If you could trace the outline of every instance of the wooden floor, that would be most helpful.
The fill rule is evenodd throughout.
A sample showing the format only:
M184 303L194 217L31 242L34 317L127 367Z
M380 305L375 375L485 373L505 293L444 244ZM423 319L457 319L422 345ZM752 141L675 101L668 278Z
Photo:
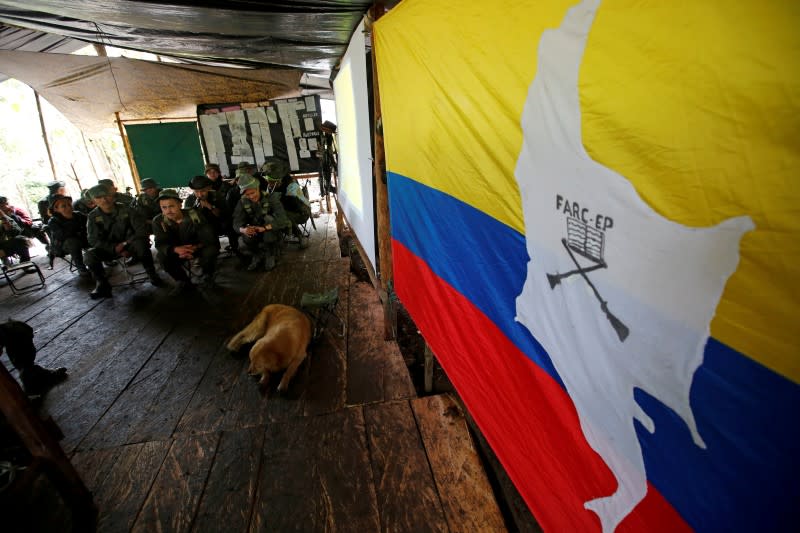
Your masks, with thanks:
M351 277L348 258L341 258L333 216L322 214L306 251L289 245L274 271L264 274L238 269L235 258L220 259L219 290L176 298L148 283L115 287L113 299L94 301L87 296L94 284L69 272L64 261L57 261L44 289L15 297L7 286L0 288L0 319L26 320L36 330L37 362L47 367L66 366L71 377L48 394L40 410L53 417L65 435L62 445L96 499L99 531L466 531L504 531L505 526L459 409L448 395L417 398L397 344L382 340L382 307L372 287ZM338 339L330 329L316 342L285 395L277 395L275 379L264 397L246 372L247 358L234 358L225 348L225 341L267 303L299 304L303 292L319 292L338 286L341 294L337 313L347 320L347 336Z

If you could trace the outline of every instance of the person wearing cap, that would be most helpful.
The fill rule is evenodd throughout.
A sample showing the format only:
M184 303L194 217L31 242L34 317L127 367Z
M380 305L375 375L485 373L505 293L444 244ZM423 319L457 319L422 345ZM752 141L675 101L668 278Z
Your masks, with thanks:
M106 187L110 191L113 196L115 203L120 203L126 206L131 206L134 199L132 195L119 192L115 182L112 179L107 178L98 180L98 184Z
M89 212L94 209L96 205L94 201L89 194L89 189L84 189L81 194L80 198L76 199L73 203L73 211L82 213L88 216Z
M183 267L183 262L197 260L202 271L202 285L207 288L214 287L214 277L219 249L219 241L212 228L198 208L181 209L181 201L176 190L168 189L161 192L158 198L161 214L156 216L152 222L158 259L164 269L176 282L175 292L180 294L191 287L190 279Z
M115 202L112 193L105 185L99 184L90 189L90 194L98 205L89 215L87 224L89 248L84 255L84 262L91 272L96 282L96 287L89 295L94 299L111 297L111 288L104 270L103 261L132 257L141 261L153 285L159 287L165 283L157 274L151 253L147 226L145 222L134 209L121 203Z
M268 271L274 268L276 249L282 237L282 231L290 228L291 224L281 203L279 193L270 194L261 188L261 182L253 176L244 176L239 179L238 185L242 195L234 211L233 220L234 226L240 234L240 249L253 256L247 270L256 270L261 264Z
M232 182L234 180L226 181L223 177L219 165L215 163L208 163L205 165L204 172L205 176L212 182L212 189L223 197L225 197L230 189L234 186Z
M218 237L225 234L225 229L231 225L231 215L229 211L225 197L213 189L213 183L206 175L197 175L192 178L188 185L192 192L185 200L183 204L183 209L196 209L200 211L213 228L216 236Z
M141 181L141 188L142 192L134 199L132 205L138 212L148 223L152 221L154 217L161 213L158 203L158 197L161 191L157 182L151 178L146 178Z
M65 183L64 181L57 180L47 183L46 185L48 189L48 195L37 202L37 207L42 223L46 223L50 216L49 205L50 207L50 198L57 194L66 195Z
M273 190L281 194L281 202L290 221L292 234L297 237L300 248L308 247L308 241L300 227L308 220L311 215L310 202L302 188L291 176L288 162L279 158L271 158L262 165L262 170L270 182L277 181L277 185Z
M87 232L87 217L82 213L73 211L72 197L57 194L50 198L50 209L53 214L48 222L48 229L52 238L49 253L49 257L62 257L69 254L77 271L80 275L86 275L90 273L83 261L83 251L89 248Z

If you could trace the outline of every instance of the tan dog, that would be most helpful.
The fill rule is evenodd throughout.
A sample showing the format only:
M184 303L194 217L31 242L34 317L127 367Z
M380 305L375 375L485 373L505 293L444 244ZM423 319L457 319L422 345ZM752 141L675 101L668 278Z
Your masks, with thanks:
M313 328L311 321L304 313L292 307L279 304L272 304L264 307L258 315L242 330L231 339L227 345L228 350L236 352L245 344L256 341L249 353L250 363L248 374L260 377L259 385L264 386L268 383L270 373L286 369L278 387L278 392L284 392L288 387L289 382L307 355L307 347L310 341Z

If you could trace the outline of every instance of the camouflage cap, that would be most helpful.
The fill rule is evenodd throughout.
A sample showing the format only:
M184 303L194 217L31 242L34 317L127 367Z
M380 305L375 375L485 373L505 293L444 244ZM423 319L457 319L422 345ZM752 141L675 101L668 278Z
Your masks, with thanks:
M141 181L141 187L142 189L153 188L158 188L159 186L157 182L152 178L146 178Z
M173 189L166 189L161 191L157 199L160 201L167 199L172 199L177 200L179 203L181 200L177 190Z
M213 169L219 172L220 172L220 168L218 164L214 163L207 163L204 168L204 172L207 173L208 171Z
M88 194L89 198L94 199L101 197L108 196L112 193L111 192L106 185L98 184L88 189Z
M93 199L90 194L90 189L84 189L81 194L81 198L84 200L89 201L93 200Z
M247 161L240 161L237 166L237 170L250 168L255 167L255 165Z
M109 187L115 187L115 184L113 180L108 178L104 178L106 179L102 179L98 180L98 184L103 185Z
M62 200L66 200L72 206L72 197L66 195L56 194L49 197L49 205L50 209L54 208L58 201Z
M256 189L260 188L260 183L258 179L254 177L249 175L244 175L246 176L240 177L238 185L241 192L243 192L248 189Z
M198 190L203 189L207 187L212 187L213 183L207 176L203 175L198 175L193 177L190 181L188 185L192 190Z
M47 187L51 193L51 194L58 190L58 189L66 186L65 182L63 181L55 180L57 181L53 181L46 183Z
M7 197L3 196L0 196L0 205L4 205L8 203L8 201Z

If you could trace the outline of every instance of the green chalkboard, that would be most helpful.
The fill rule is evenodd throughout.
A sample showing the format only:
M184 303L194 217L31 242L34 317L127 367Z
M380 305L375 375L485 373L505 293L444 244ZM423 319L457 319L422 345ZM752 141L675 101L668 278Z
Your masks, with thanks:
M186 187L193 176L204 173L204 159L201 151L196 121L152 124L125 125L138 173L141 179L154 178L162 188L173 187Z

